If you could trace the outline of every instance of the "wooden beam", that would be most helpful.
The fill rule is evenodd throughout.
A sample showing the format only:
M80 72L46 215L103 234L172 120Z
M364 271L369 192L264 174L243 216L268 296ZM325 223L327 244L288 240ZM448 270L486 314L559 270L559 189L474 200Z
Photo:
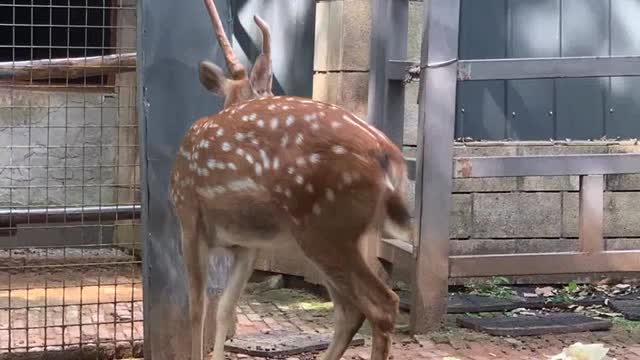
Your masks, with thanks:
M450 277L476 277L500 275L533 275L587 273L632 272L640 271L640 251L633 251L611 251L599 253L568 252L562 253L486 255L454 256L450 258Z
M111 74L119 73L132 72L136 70L136 52L129 53L100 56L73 58L49 59L28 61L6 62L0 62L0 82L29 81L34 80L57 79L70 79Z

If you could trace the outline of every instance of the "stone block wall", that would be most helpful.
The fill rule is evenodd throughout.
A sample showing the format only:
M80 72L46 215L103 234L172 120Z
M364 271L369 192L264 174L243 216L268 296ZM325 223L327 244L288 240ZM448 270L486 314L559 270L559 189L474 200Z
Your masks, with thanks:
M452 254L459 255L565 251L577 250L579 180L577 176L554 176L547 177L490 178L478 179L455 179L452 200L450 236L452 240ZM612 250L640 249L640 175L608 175L605 180L604 207L604 233L607 249ZM557 154L598 154L628 152L640 152L640 146L633 141L605 143L562 145L522 143L468 144L456 144L454 156L552 155ZM406 150L409 154L415 150Z

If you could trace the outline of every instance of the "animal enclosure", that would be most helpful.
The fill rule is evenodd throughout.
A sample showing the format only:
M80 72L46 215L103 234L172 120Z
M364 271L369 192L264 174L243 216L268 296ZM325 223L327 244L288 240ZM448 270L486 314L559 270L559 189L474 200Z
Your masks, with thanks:
M140 351L142 336L142 285L138 219L140 210L139 199L138 142L136 115L136 2L125 0L32 0L26 1L0 1L0 357L30 353L64 351L75 357L79 351L89 354L101 351L128 353Z

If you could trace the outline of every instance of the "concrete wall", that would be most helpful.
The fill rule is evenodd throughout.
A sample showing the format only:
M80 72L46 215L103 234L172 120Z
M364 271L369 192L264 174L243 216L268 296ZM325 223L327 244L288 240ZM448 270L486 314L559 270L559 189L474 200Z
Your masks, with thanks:
M113 184L117 132L116 125L118 101L114 94L17 90L0 89L0 181L0 206L79 205L112 204L114 199Z

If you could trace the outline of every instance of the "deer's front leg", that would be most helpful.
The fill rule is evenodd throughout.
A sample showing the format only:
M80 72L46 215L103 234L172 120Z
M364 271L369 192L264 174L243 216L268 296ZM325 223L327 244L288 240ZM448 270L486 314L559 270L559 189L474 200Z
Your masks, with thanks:
M232 250L234 254L234 262L228 283L221 296L217 307L214 350L212 360L224 360L224 345L228 331L233 322L238 300L242 293L253 271L257 251L253 249L248 249L235 246Z

